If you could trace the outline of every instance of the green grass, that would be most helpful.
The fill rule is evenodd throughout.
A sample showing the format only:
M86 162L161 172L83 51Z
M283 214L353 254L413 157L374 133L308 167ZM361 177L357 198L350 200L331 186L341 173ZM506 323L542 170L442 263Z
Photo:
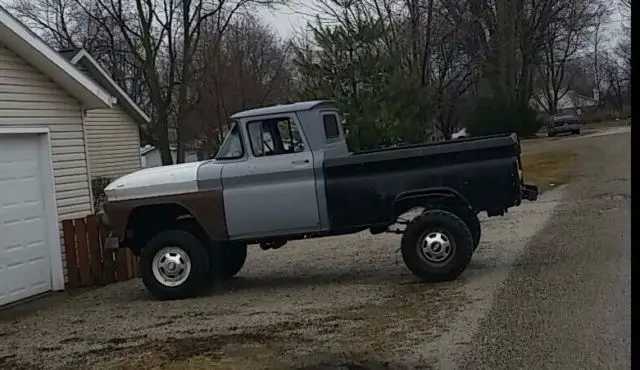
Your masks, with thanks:
M554 151L526 152L522 154L522 161L524 177L524 181L529 184L533 184L538 186L541 192L570 181L571 175L576 157L576 153L566 150L557 150Z

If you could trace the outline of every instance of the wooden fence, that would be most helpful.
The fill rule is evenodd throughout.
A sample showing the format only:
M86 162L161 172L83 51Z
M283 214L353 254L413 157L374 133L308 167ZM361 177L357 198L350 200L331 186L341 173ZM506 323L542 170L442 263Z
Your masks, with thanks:
M62 221L63 233L66 255L66 262L68 274L68 284L70 288L104 285L119 281L124 281L139 277L139 271L137 257L127 248L112 249L104 250L103 243L105 234L96 215L91 215L84 218Z

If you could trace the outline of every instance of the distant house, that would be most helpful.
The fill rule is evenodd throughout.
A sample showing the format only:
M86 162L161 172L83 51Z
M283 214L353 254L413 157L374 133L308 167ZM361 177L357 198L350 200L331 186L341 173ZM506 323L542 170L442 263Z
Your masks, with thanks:
M86 133L86 139L91 179L100 177L114 179L135 171L141 168L139 149L140 145L139 126L149 124L150 118L121 88L86 50L80 49L59 51L61 55L77 68L106 90L115 98L112 107L92 110L88 111L84 120Z
M597 103L595 99L591 97L582 95L572 90L570 90L565 93L561 90L560 95L565 94L558 100L558 112L573 111L597 105ZM536 96L532 97L530 103L532 107L541 112L548 112L546 105L547 103L543 93L539 92Z
M148 168L162 166L161 155L159 151L156 147L149 145L140 148L140 155L141 163L143 168ZM185 162L194 162L198 161L197 153L193 151L187 151L185 154ZM174 147L170 148L172 158L174 163L176 162L177 154L177 149Z

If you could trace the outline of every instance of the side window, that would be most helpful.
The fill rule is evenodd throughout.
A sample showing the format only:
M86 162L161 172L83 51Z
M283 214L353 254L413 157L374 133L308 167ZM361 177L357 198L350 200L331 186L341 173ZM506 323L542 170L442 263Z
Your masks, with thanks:
M248 123L247 128L251 146L252 151L254 156L258 157L266 155L268 153L273 151L273 144L271 136L268 130L264 130L264 126L262 121L257 121Z
M295 122L288 118L278 118L266 120L249 122L247 126L252 151L255 157L285 154L296 153L305 151L305 147L299 130Z
M305 147L300 133L297 126L294 122L289 119L284 120L277 121L277 127L282 143L285 153L297 153L305 151Z
M339 126L338 119L337 115L333 113L323 114L322 117L323 124L325 136L326 139L333 139L339 137L340 133L339 132Z

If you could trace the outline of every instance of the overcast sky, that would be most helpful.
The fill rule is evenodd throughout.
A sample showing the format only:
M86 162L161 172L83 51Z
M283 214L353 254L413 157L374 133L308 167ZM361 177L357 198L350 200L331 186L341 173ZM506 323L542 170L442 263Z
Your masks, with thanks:
M262 8L259 13L263 20L269 25L274 28L281 37L287 39L294 35L299 30L303 29L309 21L314 22L314 13L313 4L317 2L314 0L289 0L290 5L273 10ZM608 21L605 25L611 46L615 45L617 35L622 31L623 20L629 19L630 15L628 11L623 12L617 0L612 0L613 13ZM0 5L5 5L11 2L10 0L0 0Z
M296 31L304 27L309 20L313 22L313 11L312 5L315 0L293 0L292 5L285 7L281 7L275 10L265 9L260 10L260 15L268 25L274 28L281 37L288 38L294 35ZM605 25L607 34L611 39L609 44L614 45L618 34L621 32L624 19L628 19L630 15L619 7L616 0L614 0L612 6L613 13Z

